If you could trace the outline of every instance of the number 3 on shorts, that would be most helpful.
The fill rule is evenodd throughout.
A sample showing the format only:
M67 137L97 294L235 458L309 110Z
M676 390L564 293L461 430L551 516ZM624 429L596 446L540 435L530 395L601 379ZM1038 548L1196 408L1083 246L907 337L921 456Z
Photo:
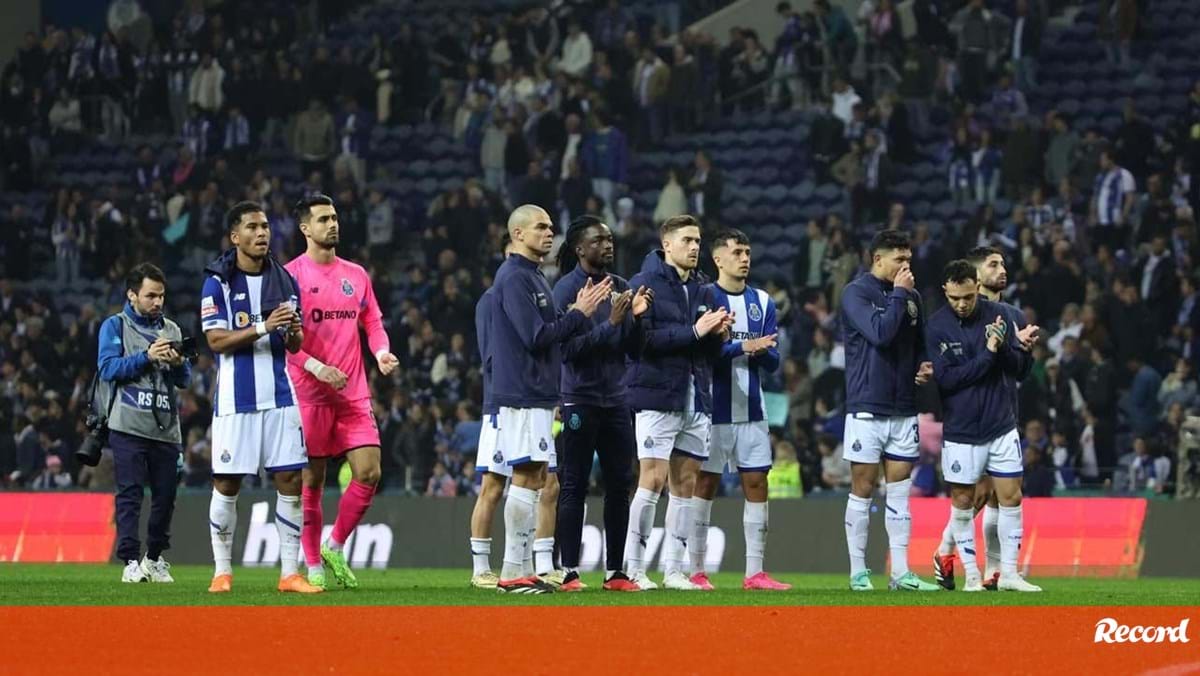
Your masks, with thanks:
M914 439L913 444L919 444L919 427L916 423L912 427L913 435Z

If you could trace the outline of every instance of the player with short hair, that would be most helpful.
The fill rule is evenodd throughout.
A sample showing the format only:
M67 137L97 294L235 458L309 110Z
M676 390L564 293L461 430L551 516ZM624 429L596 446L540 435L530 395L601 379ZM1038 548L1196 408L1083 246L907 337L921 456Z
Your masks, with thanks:
M551 584L522 572L531 532L535 531L535 510L538 500L538 490L545 486L547 467L555 453L553 427L562 361L560 343L589 329L591 316L612 288L609 280L583 287L570 308L564 314L555 307L552 290L538 267L553 245L553 225L547 212L536 205L522 205L513 211L508 222L513 252L499 268L493 285L495 296L485 368L491 368L499 447L513 474L504 513L506 539L504 561L497 588L501 593L545 594L553 591Z
M308 463L295 390L287 372L285 353L298 351L304 339L297 282L270 252L270 226L261 204L241 201L229 210L225 218L232 247L205 268L207 276L201 294L200 318L208 345L218 356L218 374L214 397L212 430L212 467L214 487L209 515L216 572L208 591L220 594L232 589L232 548L237 518L236 505L242 477L263 469L272 474L277 491L276 522L280 543L281 578L277 589L284 592L317 593L321 591L298 573L302 512L300 503L301 471Z
M719 353L732 319L725 307L718 307L698 268L701 239L700 223L691 215L682 215L666 219L660 227L661 248L646 255L641 271L630 280L630 287L652 289L655 301L645 316L641 350L633 357L627 377L627 404L636 411L635 429L640 467L638 487L631 505L625 549L629 577L643 590L658 588L646 575L646 546L652 531L658 499L664 487L670 487L662 558L666 572L663 585L668 589L700 590L684 573L683 550L695 531L691 505L700 463L707 458L712 406L710 386L712 368L709 360Z
M911 531L909 504L912 467L920 454L915 387L930 380L932 367L927 360L921 299L910 266L912 255L908 235L894 229L877 232L870 245L871 269L847 285L840 300L846 359L846 416L843 447L844 458L851 463L852 484L845 514L852 591L873 590L865 560L871 500L878 478L880 459L884 461L886 488L885 528L888 534L892 570L889 586L890 590L937 591L940 587L924 582L908 568L908 544Z
M1003 254L997 247L983 246L968 251L965 259L975 267L979 285L979 293L982 298L998 304L1009 323L1016 328L1017 338L1027 352L1036 340L1038 327L1028 327L1023 313L1017 308L1002 301L1003 293L1007 286L1007 272ZM989 591L996 591L1000 572L1000 542L998 533L999 505L990 477L985 473L977 483L974 496L974 509L976 514L982 511L983 532L985 538L987 564L982 585ZM946 590L955 590L955 569L958 557L954 554L955 539L953 531L953 516L951 515L943 531L942 540L934 557L935 581ZM1010 392L1014 416L1019 419L1018 406L1017 380L1006 375L1005 382Z
M307 250L284 266L297 280L308 320L302 348L288 357L288 369L299 396L302 425L307 432L308 462L302 473L303 522L301 536L310 585L326 588L325 566L341 586L355 589L359 583L347 562L342 548L369 509L381 475L380 435L371 405L371 394L365 374L359 329L363 329L382 376L389 376L400 363L391 352L380 309L367 270L336 255L340 236L337 210L332 199L319 193L302 198L295 206L295 218L307 242ZM328 459L345 457L353 477L340 499L333 530L325 543L320 542L324 522L321 503Z
M704 568L712 505L725 469L729 467L738 470L744 494L743 523L746 548L746 565L743 590L787 590L792 586L772 579L763 569L768 523L768 474L772 465L772 453L760 373L778 370L780 357L777 347L776 307L768 292L747 285L751 260L751 242L744 233L734 228L717 233L712 246L712 256L718 270L718 281L709 286L718 307L724 307L734 319L731 329L731 340L723 345L719 357L714 359L712 383L713 410L708 459L702 463L692 502L695 515L695 535L688 544L693 572L691 581L707 591L714 588Z
M642 286L635 293L624 279L607 271L614 259L614 240L610 228L597 217L584 215L572 221L558 254L560 278L554 287L555 302L562 311L589 281L594 285L610 279L614 290L592 317L592 329L565 342L561 384L563 465L559 476L562 488L558 513L557 538L566 575L561 590L579 591L585 588L578 574L585 502L594 456L599 457L604 483L604 532L616 535L628 529L630 489L633 483L632 464L636 444L630 411L624 400L625 359L632 343L640 339L641 319L654 301L652 291ZM606 571L603 589L611 591L641 591L623 572L624 540L610 536L606 550Z
M927 327L927 344L932 347L933 375L942 396L943 422L942 468L951 493L953 530L966 581L964 591L972 592L985 590L975 560L974 502L978 480L985 471L991 476L1000 505L999 525L1001 572L997 587L1002 590L1038 593L1042 589L1023 580L1016 569L1022 534L1021 483L1023 472L1021 444L1007 378L1022 380L1030 373L1033 361L999 304L979 298L977 269L965 259L949 262L943 273L943 288L948 304L933 314Z
M477 343L481 358L482 398L482 427L477 449L476 467L480 488L472 511L470 530L470 548L473 570L470 586L483 589L495 589L500 578L492 570L490 562L492 540L491 531L495 510L503 496L506 483L512 475L512 469L507 463L499 446L498 408L493 401L492 375L488 355L491 316L494 311L495 298L494 285L482 294L476 305L475 316ZM555 520L548 508L551 496L557 501L557 493L547 490L556 487L557 457L552 454L546 477L546 485L538 491L537 512L537 526L532 534L522 568L522 577L535 575L533 548L539 537ZM560 583L559 571L551 571L542 578L553 587ZM512 245L506 232L503 251L506 257L512 252ZM553 568L552 560L547 564L544 554L541 561L545 571ZM553 530L549 530L552 552ZM544 542L539 542L539 549L545 549Z

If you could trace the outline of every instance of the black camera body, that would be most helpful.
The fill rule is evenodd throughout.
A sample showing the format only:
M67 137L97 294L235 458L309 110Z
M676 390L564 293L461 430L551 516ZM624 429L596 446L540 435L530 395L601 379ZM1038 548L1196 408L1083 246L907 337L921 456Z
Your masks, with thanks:
M179 341L171 341L170 346L185 359L194 363L198 356L198 351L194 337L186 336Z
M107 420L93 413L88 415L85 421L88 433L75 454L76 459L83 465L95 467L99 464L102 454L102 450L108 441L109 431Z

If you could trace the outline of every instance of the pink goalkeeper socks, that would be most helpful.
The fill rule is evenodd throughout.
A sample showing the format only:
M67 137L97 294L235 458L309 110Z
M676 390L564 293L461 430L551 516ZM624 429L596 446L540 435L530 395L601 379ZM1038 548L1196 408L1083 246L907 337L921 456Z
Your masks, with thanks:
M332 541L343 545L358 525L371 504L376 487L352 480L340 499L338 511L331 537Z
M322 490L317 488L302 487L302 506L303 522L301 532L301 542L307 566L315 566L321 564L320 547L320 539L323 527L322 498Z

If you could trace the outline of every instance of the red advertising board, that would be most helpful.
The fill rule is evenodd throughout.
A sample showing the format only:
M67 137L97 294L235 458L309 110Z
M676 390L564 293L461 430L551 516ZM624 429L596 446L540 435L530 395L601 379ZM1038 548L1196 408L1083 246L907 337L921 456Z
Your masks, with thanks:
M111 558L115 538L113 497L109 494L91 493L0 493L0 562L107 562Z
M1142 558L1141 535L1147 509L1146 499L1137 498L1055 498L1026 499L1023 503L1023 539L1018 568L1040 577L1085 575L1094 576L1136 577ZM910 566L921 573L932 573L932 553L940 543L942 531L949 517L950 500L938 498L913 498L910 503L913 526L910 542ZM977 550L981 569L984 564L986 545L981 526L982 519L976 518Z

